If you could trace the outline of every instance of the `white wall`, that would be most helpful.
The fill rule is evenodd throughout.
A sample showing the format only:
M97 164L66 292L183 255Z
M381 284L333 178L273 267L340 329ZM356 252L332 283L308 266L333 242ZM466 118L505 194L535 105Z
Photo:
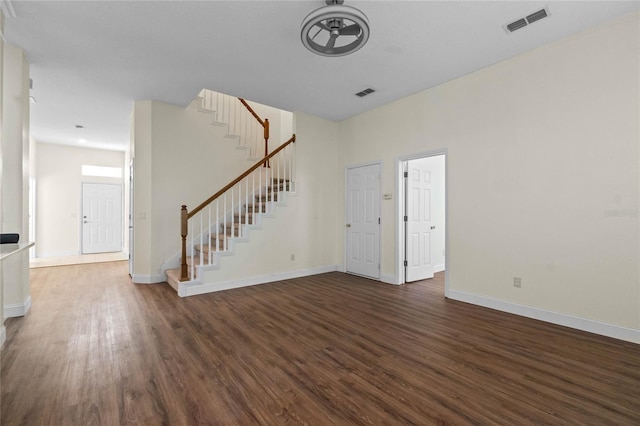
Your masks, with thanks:
M639 19L637 13L530 52L340 123L340 171L344 165L382 160L382 193L395 192L394 166L396 157L448 148L448 176L449 284L450 295L477 297L522 306L631 330L640 330L639 175ZM394 258L396 238L394 224L398 218L388 202L382 210L382 274L397 275ZM512 287L513 276L522 277L522 289ZM343 195L338 197L339 210L344 211ZM611 212L627 212L615 217Z
M37 155L36 166L37 179L36 216L37 231L36 240L36 257L51 257L81 254L82 182L124 184L124 178L110 178L82 176L81 171L82 165L92 165L125 168L125 152L113 151L40 143L36 143ZM127 223L126 218L128 212L124 212L123 223L123 232L125 232Z

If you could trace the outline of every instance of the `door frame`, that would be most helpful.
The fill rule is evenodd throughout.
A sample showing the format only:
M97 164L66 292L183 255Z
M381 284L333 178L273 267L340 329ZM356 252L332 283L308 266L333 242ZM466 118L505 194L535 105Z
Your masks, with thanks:
M347 270L348 243L347 230L346 226L348 219L348 170L351 169L376 165L379 167L379 180L380 182L378 192L378 211L380 219L382 223L381 198L381 189L383 164L382 161L373 161L369 162L347 165L344 169L344 202L343 231L343 245L344 249L343 256L343 263L344 267L342 272L349 273ZM379 255L378 262L378 274L377 278L373 277L365 277L365 278L381 280L382 273L381 271L382 249L382 233L381 222L379 225L378 240Z
M404 263L406 252L406 241L404 217L406 198L406 187L404 177L404 166L407 161L423 158L443 155L445 164L445 271L445 287L444 291L445 297L449 297L449 266L450 262L449 249L449 224L448 201L449 197L448 182L448 149L445 148L436 150L423 152L397 157L395 162L396 190L397 195L396 200L396 268L395 283L402 284L406 283L406 272Z
M129 252L128 261L129 275L133 278L134 272L134 215L134 158L131 157L129 167L129 207L127 225L125 232L128 233L128 254ZM126 216L124 213L122 217Z

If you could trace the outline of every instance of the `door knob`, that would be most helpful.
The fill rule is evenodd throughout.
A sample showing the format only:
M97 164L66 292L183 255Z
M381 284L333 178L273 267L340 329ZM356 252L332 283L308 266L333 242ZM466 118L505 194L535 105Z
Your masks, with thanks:
M349 228L351 227L351 224L346 224L346 227Z
M430 229L432 230L436 228L436 226L431 226Z

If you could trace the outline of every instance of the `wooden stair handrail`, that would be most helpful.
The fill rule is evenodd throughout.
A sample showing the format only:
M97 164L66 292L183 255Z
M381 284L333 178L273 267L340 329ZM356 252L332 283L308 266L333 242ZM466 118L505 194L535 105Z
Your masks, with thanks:
M239 100L262 126L264 127L265 125L264 121L263 121L253 109L246 101L246 100L242 98L238 98Z
M188 217L189 219L199 212L212 202L238 183L252 172L258 168L290 144L295 142L296 138L294 133L291 138L276 149L270 154L265 157L258 162L220 190L206 200L188 213Z
M263 127L264 138L265 144L265 158L268 154L268 142L270 135L270 128L269 121L266 117L263 121L260 117L247 102L244 98L237 98L243 105ZM264 167L269 167L269 163L267 159L263 162Z

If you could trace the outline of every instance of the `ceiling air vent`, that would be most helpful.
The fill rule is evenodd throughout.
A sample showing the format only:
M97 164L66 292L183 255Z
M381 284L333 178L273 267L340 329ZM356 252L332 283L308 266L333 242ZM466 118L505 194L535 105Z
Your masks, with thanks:
M548 16L547 11L544 9L541 10L533 13L527 16L526 19L529 24L544 18Z
M368 88L360 92L356 93L356 96L363 97L375 92L375 90L371 88Z
M507 33L511 33L526 26L549 16L550 16L548 7L545 8L530 14L525 17L516 20L502 26Z
M509 32L512 32L519 29L524 27L527 25L527 21L523 18L506 25Z

